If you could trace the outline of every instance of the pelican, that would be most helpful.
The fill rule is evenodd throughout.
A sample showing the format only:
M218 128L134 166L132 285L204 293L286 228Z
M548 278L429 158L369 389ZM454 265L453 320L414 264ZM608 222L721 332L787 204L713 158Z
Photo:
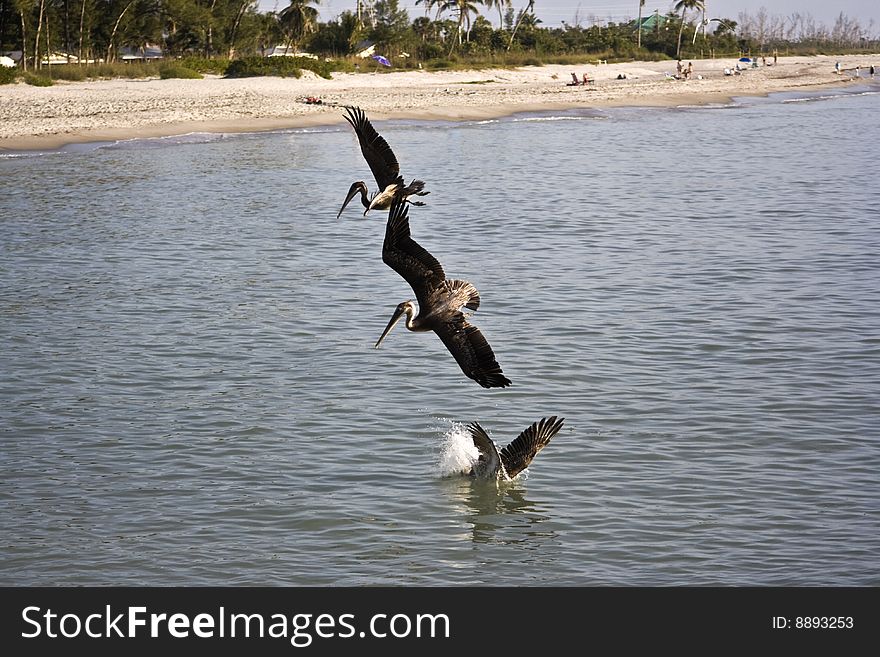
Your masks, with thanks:
M345 107L347 114L345 118L353 127L358 138L362 152L376 180L378 187L377 193L370 199L366 185L362 180L352 184L345 200L338 214L337 219L358 192L361 196L361 202L365 208L364 217L372 208L388 209L397 195L401 195L405 198L412 195L424 196L430 192L423 191L425 182L414 179L408 186L404 185L404 179L399 173L399 164L393 152L384 138L378 134L361 109L356 107ZM414 205L424 206L422 201L407 201Z
M461 308L477 311L480 301L478 290L469 282L460 280L447 280L441 264L426 250L411 238L407 207L403 198L397 198L390 210L383 247L383 261L405 279L415 292L419 310L417 315L415 303L410 299L398 305L390 321L375 345L376 349L400 319L406 314L406 328L412 331L435 331L465 374L485 388L510 386L511 382L504 376L491 348L479 329L467 322Z
M476 422L470 424L467 428L480 455L469 474L477 479L499 481L511 481L522 471L527 468L535 457L561 428L564 420L553 416L534 423L509 444L499 451L484 429Z

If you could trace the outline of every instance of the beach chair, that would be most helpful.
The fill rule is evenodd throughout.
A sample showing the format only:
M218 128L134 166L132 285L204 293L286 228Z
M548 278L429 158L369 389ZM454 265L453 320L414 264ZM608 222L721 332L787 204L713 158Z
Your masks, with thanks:
M582 79L578 78L575 72L571 72L572 80L571 82L567 83L567 86L591 86L595 84L595 80L589 77L587 73L584 73Z

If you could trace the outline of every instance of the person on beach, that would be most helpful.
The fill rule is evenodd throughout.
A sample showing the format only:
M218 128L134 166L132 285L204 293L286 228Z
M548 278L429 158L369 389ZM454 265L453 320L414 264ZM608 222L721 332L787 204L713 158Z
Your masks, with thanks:
M873 79L875 76L875 69L874 65L871 65L869 70L871 78Z
M681 60L678 60L677 65L677 76L679 79L682 75L683 67Z
M693 71L693 63L689 62L686 73L686 79L690 79L692 77Z
M840 75L841 73L841 68L840 63L839 61L835 63L835 70L836 74Z

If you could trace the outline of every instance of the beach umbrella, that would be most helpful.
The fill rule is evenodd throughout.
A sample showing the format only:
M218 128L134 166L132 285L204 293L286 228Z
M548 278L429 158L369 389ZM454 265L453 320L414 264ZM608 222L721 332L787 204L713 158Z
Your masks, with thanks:
M383 56L379 55L372 55L371 58L375 60L381 64L387 67L388 67L392 66L389 60Z
M752 60L748 57L742 57L738 60L741 62L750 63L751 61Z

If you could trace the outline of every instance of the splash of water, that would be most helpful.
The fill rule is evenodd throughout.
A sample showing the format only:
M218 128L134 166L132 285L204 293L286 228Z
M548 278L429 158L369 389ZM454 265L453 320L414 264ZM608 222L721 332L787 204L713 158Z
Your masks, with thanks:
M441 477L446 477L467 474L479 456L479 452L475 446L470 434L463 423L452 422L451 426L446 430L439 443L438 464L438 471Z

